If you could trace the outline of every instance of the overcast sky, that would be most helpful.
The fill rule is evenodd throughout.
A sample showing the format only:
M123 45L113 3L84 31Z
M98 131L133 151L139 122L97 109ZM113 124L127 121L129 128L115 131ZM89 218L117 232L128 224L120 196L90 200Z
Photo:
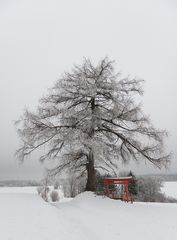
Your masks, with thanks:
M14 154L19 145L19 140L13 122L19 118L25 107L34 110L40 98L47 93L47 89L51 87L64 71L69 70L73 64L80 64L84 57L90 57L95 63L105 56L116 61L116 69L126 74L144 79L146 82L144 87L145 93L142 99L145 112L150 115L155 127L167 130L170 135L167 141L168 150L174 152L170 172L177 173L177 0L57 0L0 0L0 115L0 179L38 179L42 177L43 167L37 161L37 156L32 157L22 165L18 166L18 161L14 158ZM150 164L142 164L137 166L131 165L132 169L138 173L149 173L154 171Z

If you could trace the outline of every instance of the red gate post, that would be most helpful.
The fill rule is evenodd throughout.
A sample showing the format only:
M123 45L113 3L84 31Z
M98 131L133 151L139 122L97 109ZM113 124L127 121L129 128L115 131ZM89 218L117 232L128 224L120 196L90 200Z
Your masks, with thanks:
M126 181L125 184L126 198L127 203L129 201L129 197L128 186L128 181Z

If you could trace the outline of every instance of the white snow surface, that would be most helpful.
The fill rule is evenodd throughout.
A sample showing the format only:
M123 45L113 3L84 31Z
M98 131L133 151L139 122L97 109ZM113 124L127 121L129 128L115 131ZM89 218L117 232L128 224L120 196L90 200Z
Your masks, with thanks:
M6 188L0 188L0 211L1 215L0 220L0 239L5 240L90 240L117 240L121 239L126 240L132 239L141 240L168 240L166 239L177 240L177 204L141 203L128 204L123 202L109 199L105 197L96 196L92 193L88 192L79 195L71 201L54 203L51 204L44 201L36 194L34 188L28 188L27 193L24 187L20 190L18 187L15 194L15 188L11 188L13 194L11 193L9 188L5 191ZM30 190L32 194L28 194Z
M164 182L163 186L161 190L163 192L168 196L172 197L177 199L177 182Z

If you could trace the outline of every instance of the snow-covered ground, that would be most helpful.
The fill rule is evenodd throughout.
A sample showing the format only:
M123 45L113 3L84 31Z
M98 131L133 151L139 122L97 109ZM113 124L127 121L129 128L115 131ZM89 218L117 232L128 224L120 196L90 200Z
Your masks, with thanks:
M76 240L117 240L121 239L126 240L132 239L141 240L177 240L177 204L141 203L129 204L101 197L96 196L91 193L84 193L78 196L74 199L68 202L64 202L52 204L44 202L36 193L35 188L0 188L0 239L5 240Z
M166 182L163 184L162 191L163 192L168 196L173 197L177 199L177 182Z

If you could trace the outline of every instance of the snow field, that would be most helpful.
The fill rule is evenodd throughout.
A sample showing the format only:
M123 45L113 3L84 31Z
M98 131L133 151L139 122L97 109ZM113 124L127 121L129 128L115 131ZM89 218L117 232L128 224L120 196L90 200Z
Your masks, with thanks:
M168 196L173 197L177 199L177 182L164 182L163 186L161 191L163 192Z
M24 194L20 193L14 194L8 193L0 194L0 211L1 215L0 222L0 239L5 240L59 240L57 239L66 240L74 240L78 239L78 232L70 226L70 222L63 215L63 214L56 210L56 208L52 206L48 203L43 201L38 195L34 194ZM81 231L81 238L85 239Z
M88 192L79 195L72 200L68 201L63 200L57 203L48 203L42 200L36 193L36 187L12 188L3 188L0 189L0 239L5 240L91 240L139 240L177 240L177 204L157 203L139 203L129 204L114 200L104 197L96 196L92 193ZM177 188L177 183L172 187Z

